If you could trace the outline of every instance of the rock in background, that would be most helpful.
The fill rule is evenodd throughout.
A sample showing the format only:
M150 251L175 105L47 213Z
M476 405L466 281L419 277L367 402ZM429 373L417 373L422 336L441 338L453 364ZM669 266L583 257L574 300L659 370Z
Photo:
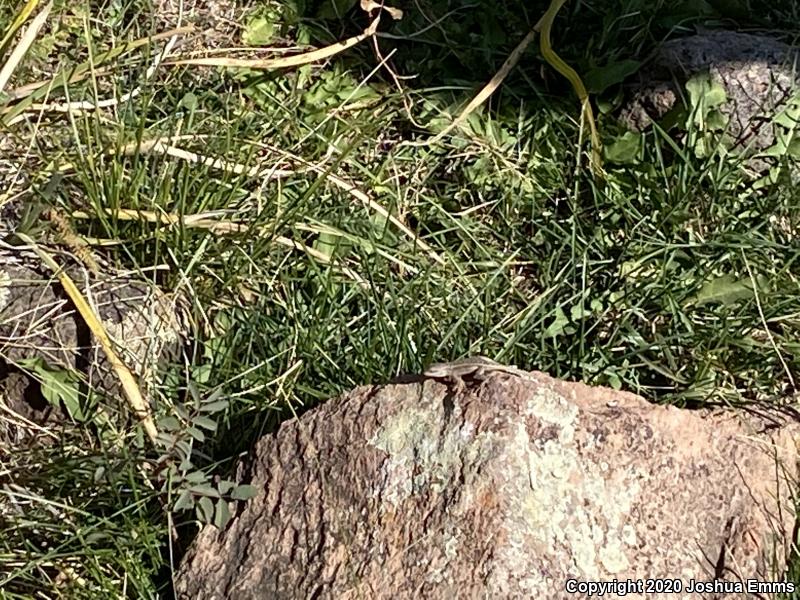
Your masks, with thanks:
M798 103L798 50L769 37L726 31L708 31L699 34L666 42L643 68L630 99L622 109L621 120L630 129L641 131L662 118L688 95L684 85L693 77L707 73L712 82L720 85L725 92L726 98L719 111L727 118L725 131L730 140L730 148L751 157L747 164L756 173L762 172L773 165L775 161L756 156L775 147L777 141L774 116Z
M54 407L43 398L39 379L29 366L32 359L47 370L61 371L79 380L81 385L114 400L122 398L121 386L104 353L55 277L35 255L7 247L0 249L0 400L5 405L0 423L0 441L14 445L36 434L38 427L59 422L66 417L62 407ZM109 272L100 276L91 275L65 253L57 257L99 315L121 358L139 379L139 384L146 396L162 360L178 351L183 342L184 332L174 298L160 290L153 284L119 272ZM123 402L118 408L124 415L127 411Z
M651 405L636 395L556 380L534 372L527 378L501 374L458 391L437 381L360 388L282 426L276 435L262 438L237 474L240 482L252 482L260 491L221 532L209 525L194 539L175 581L181 599L332 598L575 598L563 588L568 578L597 581L665 577L682 579L745 578L776 579L786 562L795 517L791 483L797 480L795 437L799 428L775 415L768 428L730 412L702 413ZM686 592L662 597L698 597Z

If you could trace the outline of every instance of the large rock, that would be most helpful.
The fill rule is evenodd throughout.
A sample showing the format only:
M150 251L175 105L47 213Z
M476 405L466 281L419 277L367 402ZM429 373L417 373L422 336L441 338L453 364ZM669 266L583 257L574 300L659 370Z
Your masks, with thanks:
M621 112L621 121L631 129L640 131L662 118L686 96L685 84L691 77L707 73L711 80L725 90L726 100L719 110L727 119L726 133L730 139L730 147L752 158L747 162L753 170L760 172L772 164L770 160L755 156L774 146L776 135L773 117L790 104L798 82L798 50L770 37L726 31L707 31L696 35L672 40L663 45L641 71L638 82L633 84L634 91Z
M500 373L461 389L435 380L360 388L282 426L276 435L262 438L238 471L238 480L252 482L260 491L221 532L208 525L194 540L175 579L178 596L183 599L346 598L575 598L565 587L570 579L580 582L662 578L679 579L684 590L667 598L697 598L686 590L692 579L706 581L718 576L735 583L744 578L775 579L785 564L795 515L790 482L797 481L795 437L799 429L773 414L766 426L731 412L699 413L651 405L636 395L555 380L537 372L524 377Z

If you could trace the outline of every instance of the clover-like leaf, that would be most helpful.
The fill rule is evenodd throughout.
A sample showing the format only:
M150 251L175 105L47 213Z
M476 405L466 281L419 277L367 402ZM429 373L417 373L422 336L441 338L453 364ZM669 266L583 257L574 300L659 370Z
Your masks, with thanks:
M220 498L216 503L215 507L214 524L217 528L222 529L229 522L231 515L227 502Z
M739 279L731 274L726 274L705 282L699 291L690 299L690 303L700 306L707 304L717 304L730 305L753 297L754 293L752 282L750 279Z
M173 511L180 511L190 509L194 507L195 503L193 495L187 490L183 490L178 497L173 506Z
M202 522L208 524L213 521L214 513L215 510L213 501L209 498L204 496L199 499L195 507L197 518Z
M258 489L254 486L248 484L244 484L235 487L231 493L231 498L235 500L245 500L249 499L253 497L258 493Z

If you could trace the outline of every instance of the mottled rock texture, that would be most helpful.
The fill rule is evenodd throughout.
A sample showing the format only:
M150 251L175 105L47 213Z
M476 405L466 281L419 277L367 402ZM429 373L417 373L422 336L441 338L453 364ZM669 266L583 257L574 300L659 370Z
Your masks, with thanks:
M621 112L621 119L629 128L640 131L663 117L686 97L685 83L693 76L706 73L725 90L727 100L719 109L728 118L726 132L731 139L731 147L752 156L773 147L776 139L772 117L788 105L798 88L798 50L770 37L726 31L708 31L699 34L666 42L640 72L639 81L633 84L634 91ZM771 162L754 158L749 163L756 171L764 170Z
M563 588L567 579L596 580L666 577L688 579L771 577L773 563L783 569L795 516L789 481L796 481L795 425L783 424L767 430L732 413L705 414L652 405L635 395L555 380L537 372L525 378L501 373L461 389L433 380L360 388L282 426L276 435L263 437L238 471L238 480L252 482L260 491L221 532L209 526L201 531L184 558L175 584L179 599L346 598L575 598ZM690 593L662 597L689 598Z
M39 359L50 368L68 371L78 377L83 384L113 399L122 397L118 376L111 370L106 356L53 274L34 255L9 248L0 250L0 401L4 412L0 420L0 440L14 444L36 433L37 427L57 422L64 415L42 399L38 380L30 371L19 366L27 359ZM167 356L181 348L183 331L174 300L155 286L134 276L111 271L99 276L91 275L66 254L56 255L100 317L121 358L139 379L139 384L146 394L160 363ZM127 411L123 404L119 410Z

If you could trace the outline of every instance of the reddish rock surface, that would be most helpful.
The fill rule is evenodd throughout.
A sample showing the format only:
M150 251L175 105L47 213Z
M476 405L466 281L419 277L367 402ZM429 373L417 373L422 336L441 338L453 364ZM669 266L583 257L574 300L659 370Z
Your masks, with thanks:
M523 378L501 373L459 389L434 380L360 388L282 426L276 435L262 438L238 473L239 480L251 482L261 490L222 531L207 526L196 538L185 557L176 580L177 595L182 599L331 598L576 598L564 589L568 580L591 581L667 578L681 580L683 594L647 594L648 598L697 598L684 590L691 580L756 578L775 581L784 567L795 515L789 482L797 480L795 424L781 424L765 431L758 421L730 412L710 414L652 405L635 395L555 380L537 372Z

